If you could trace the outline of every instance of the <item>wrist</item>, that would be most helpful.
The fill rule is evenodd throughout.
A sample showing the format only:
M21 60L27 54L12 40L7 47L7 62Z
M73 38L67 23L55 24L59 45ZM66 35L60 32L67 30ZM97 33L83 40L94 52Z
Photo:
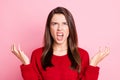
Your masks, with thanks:
M98 63L92 63L91 61L90 65L93 66L95 66L96 68L97 64Z

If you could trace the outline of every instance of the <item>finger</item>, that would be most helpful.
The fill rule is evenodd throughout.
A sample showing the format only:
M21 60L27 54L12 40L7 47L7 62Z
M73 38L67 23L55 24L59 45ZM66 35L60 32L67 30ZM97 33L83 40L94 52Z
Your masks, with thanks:
M105 48L105 52L109 54L110 52L110 48L106 47Z
M14 43L11 47L11 51L14 52L14 47L15 47Z
M102 53L101 57L104 58L110 53L110 49L107 47L105 47L105 49Z
M21 47L19 43L18 46L18 50L21 51Z
M11 49L13 54L18 58L21 59L21 57L18 50L16 48L14 44L13 44Z
M23 51L21 50L20 43L18 46L18 50L20 57L21 61L24 63L25 63L24 59L25 55Z
M12 46L12 53L17 54L18 54L18 50L16 48L14 44Z
M20 59L23 59L23 55L22 57L23 51L21 50L20 43L18 46L18 50L17 51Z
M20 43L18 46L18 52L21 57L23 56L21 55L22 53L20 46Z
M107 47L104 48L106 49L102 52L106 55L110 53L110 49Z
M21 49L20 44L18 45L18 49L19 55L23 58L25 56L23 55L24 53Z

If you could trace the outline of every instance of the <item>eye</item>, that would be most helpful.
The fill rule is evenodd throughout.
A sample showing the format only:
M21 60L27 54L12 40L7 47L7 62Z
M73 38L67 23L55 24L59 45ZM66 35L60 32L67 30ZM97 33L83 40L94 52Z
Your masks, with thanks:
M63 22L63 25L68 25L67 22Z
M55 22L51 22L51 26L52 24L53 26L58 24Z

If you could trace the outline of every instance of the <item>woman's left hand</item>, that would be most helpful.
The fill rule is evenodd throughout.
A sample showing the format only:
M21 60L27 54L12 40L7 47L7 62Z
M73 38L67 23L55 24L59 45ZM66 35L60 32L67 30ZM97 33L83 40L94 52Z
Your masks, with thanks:
M106 46L104 50L100 50L102 49L100 48L96 55L91 58L90 63L91 66L97 66L97 64L101 61L110 53L110 49L107 47Z

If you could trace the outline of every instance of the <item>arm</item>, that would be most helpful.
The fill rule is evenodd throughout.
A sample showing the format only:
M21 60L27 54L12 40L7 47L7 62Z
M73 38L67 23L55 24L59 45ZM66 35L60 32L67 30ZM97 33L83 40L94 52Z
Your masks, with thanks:
M103 50L100 48L96 55L91 58L90 63L91 66L97 66L99 62L101 62L108 54L109 56L110 50L108 47L104 47L106 48Z
M30 64L26 65L21 65L21 72L24 79L25 80L42 80L42 78L40 74L42 73L39 71L38 72L37 62L36 58L37 59L34 51L32 54L32 55Z
M36 64L35 61L35 56L32 55L31 60L31 62L30 62L28 57L25 55L23 51L22 52L19 46L19 49L16 49L15 44L14 46L13 44L11 49L13 50L11 50L14 55L22 62L21 69L22 75L24 80L42 80L40 74L36 72L38 72L36 67L35 64Z
M103 50L99 50L99 52L90 60L90 64L89 61L89 56L87 52L85 51L83 51L82 56L81 60L82 58L82 70L80 74L80 79L83 80L98 80L99 71L99 67L97 67L97 65L103 58L109 54L109 50L107 47L106 49L102 51Z

